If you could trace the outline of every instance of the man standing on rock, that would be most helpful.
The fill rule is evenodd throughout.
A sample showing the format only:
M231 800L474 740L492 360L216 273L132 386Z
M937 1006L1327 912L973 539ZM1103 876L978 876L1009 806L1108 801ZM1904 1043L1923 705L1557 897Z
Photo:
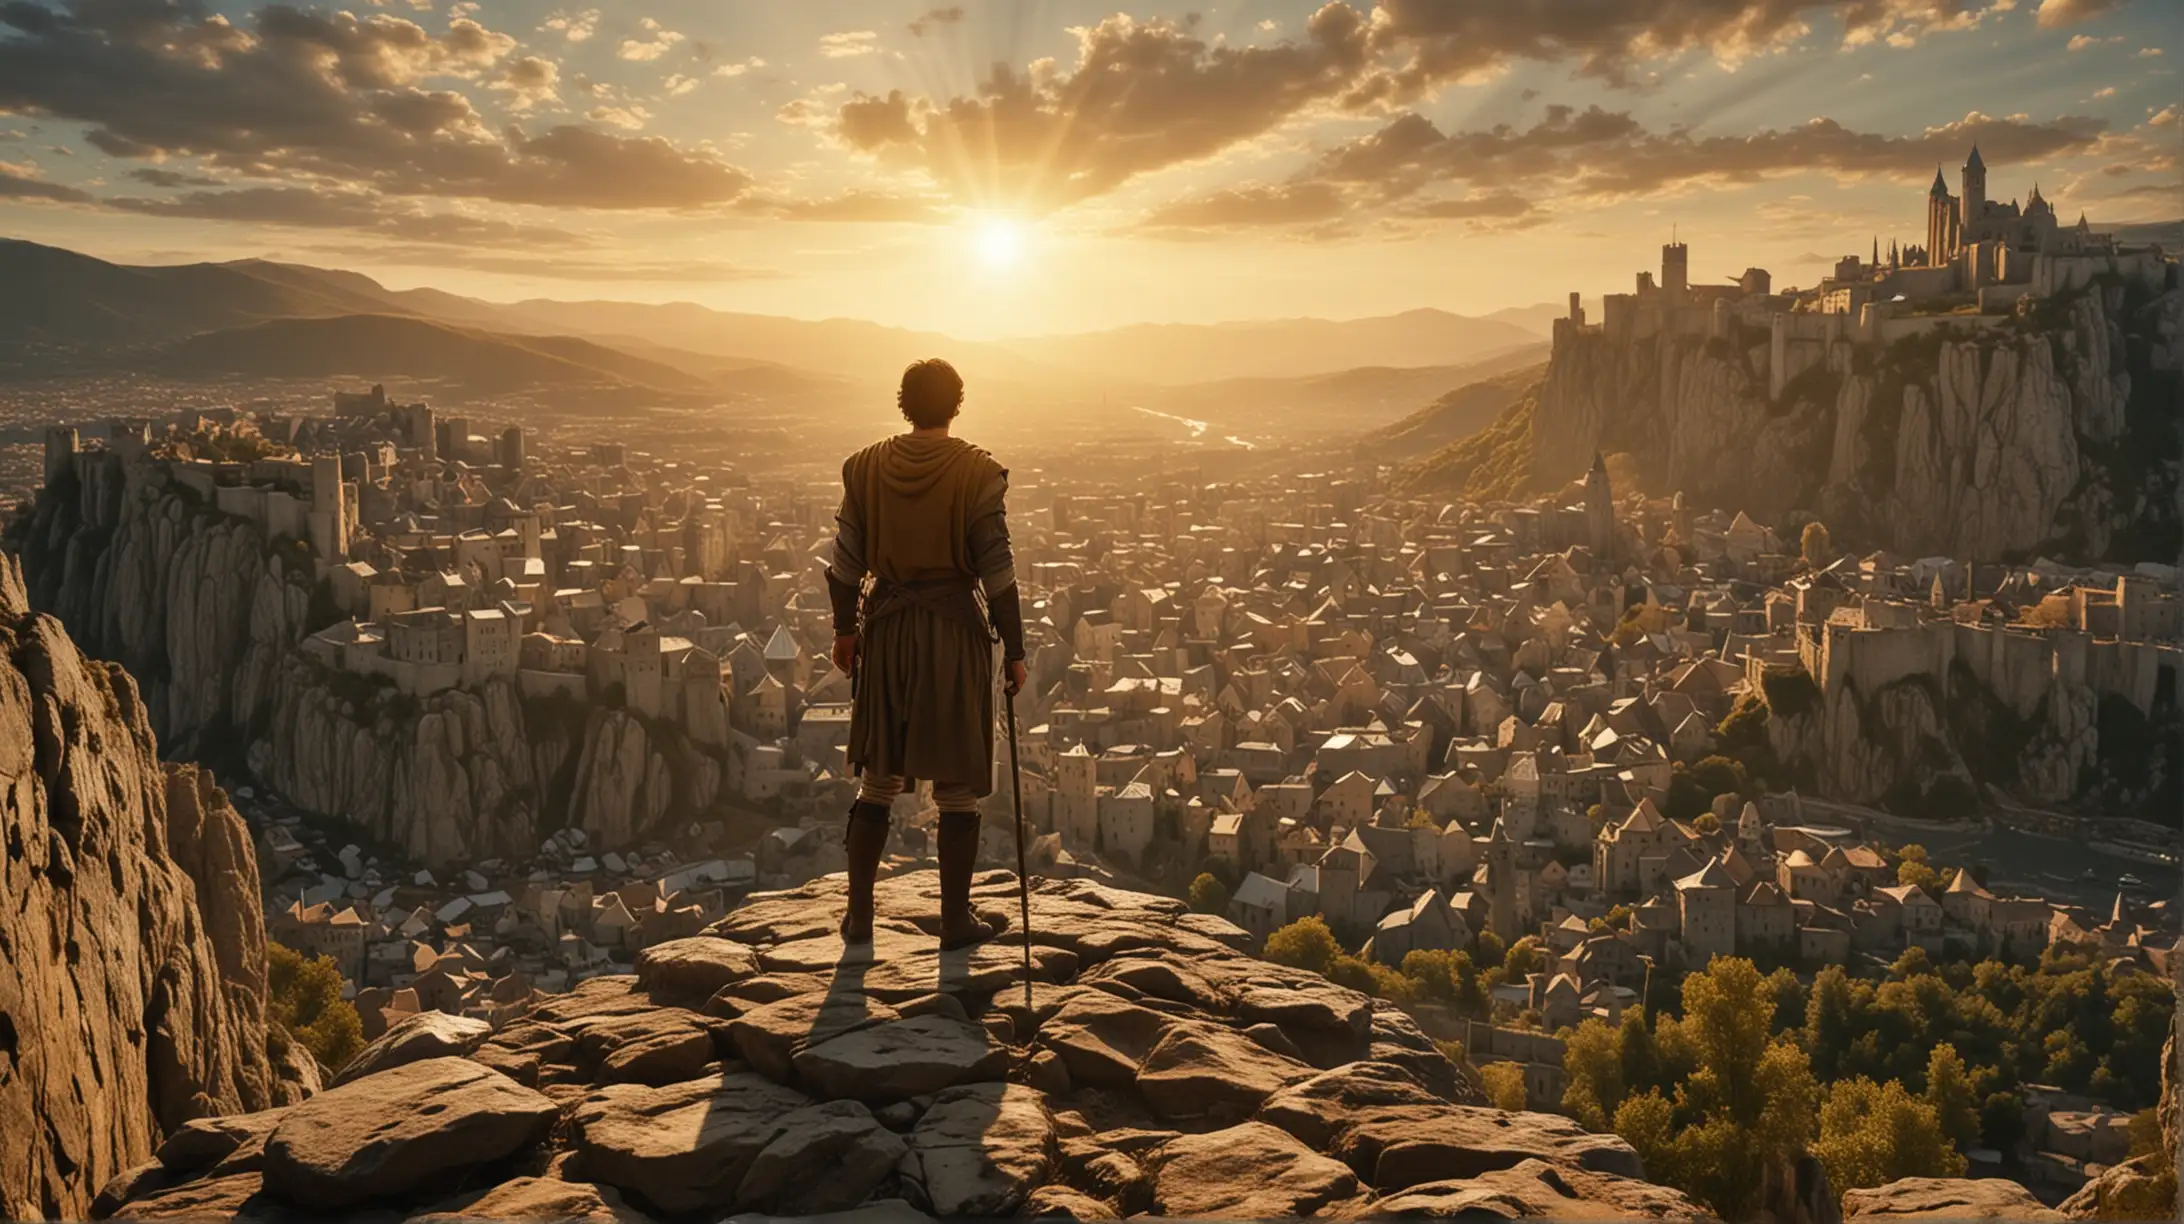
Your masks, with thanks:
M1002 644L1011 696L1025 681L1022 617L1005 517L1006 471L986 452L949 434L963 399L963 381L949 362L929 358L910 365L902 375L897 404L912 428L853 454L843 465L844 494L828 579L835 631L834 664L853 677L854 700L847 757L862 779L846 832L849 896L840 932L847 943L872 939L874 882L888 836L891 803L910 780L930 780L938 813L943 949L963 948L995 933L971 908L968 892L979 840L978 801L992 791L994 747L993 642Z

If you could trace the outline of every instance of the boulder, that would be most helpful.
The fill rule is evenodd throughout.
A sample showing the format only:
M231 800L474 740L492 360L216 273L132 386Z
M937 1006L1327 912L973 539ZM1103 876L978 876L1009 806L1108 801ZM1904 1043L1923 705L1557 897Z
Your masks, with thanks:
M378 1198L398 1196L440 1174L501 1159L542 1138L560 1111L550 1099L466 1058L435 1058L402 1065L327 1091L289 1109L265 1143L264 1170L266 1187L300 1206L330 1211Z
M356 1054L335 1076L330 1086L337 1087L368 1075L408 1063L431 1058L468 1056L492 1035L492 1024L477 1018L450 1015L437 1011L425 1011L403 1018Z
M734 1072L663 1087L628 1084L606 1087L580 1101L572 1113L572 1141L583 1175L636 1194L663 1211L678 1213L730 1206L745 1174L777 1132L780 1120L811 1102L802 1094L752 1072Z
M497 1221L564 1224L649 1224L648 1216L626 1205L618 1192L610 1186L535 1177L518 1177L482 1191L472 1192L434 1206L430 1211L409 1217L405 1224L467 1224L472 1221Z
M932 1218L899 1197L871 1202L850 1210L789 1218L754 1212L741 1213L728 1217L722 1224L931 1224Z
M1361 1191L1356 1177L1347 1166L1310 1150L1286 1132L1259 1122L1246 1122L1219 1131L1178 1137L1154 1154L1153 1213L1167 1217L1254 1219L1307 1216L1339 1211L1355 1201Z
M640 951L635 962L637 986L660 1001L690 1006L701 1005L725 986L760 973L758 957L750 946L722 938L702 935L651 945Z
M2041 1204L2022 1184L2002 1179L1905 1178L1879 1187L1846 1190L1841 1198L1843 1224L1859 1221L1940 1220L1965 1221L1977 1220L2059 1222L2068 1217Z
M700 1014L683 1009L663 1007L649 1012L609 1017L581 1025L576 1034L576 1052L587 1064L597 1067L596 1082L661 1085L697 1078L717 1056L713 1024Z
M933 1213L941 1217L1008 1215L1016 1211L1033 1189L1049 1180L1055 1164L1054 1122L1040 1093L1022 1085L980 1084L948 1089L938 1094L912 1133L902 1168L904 1179L921 1190Z
M1269 1095L1286 1085L1312 1076L1312 1067L1266 1048L1237 1030L1211 1023L1181 1022L1172 1027L1146 1056L1136 1076L1136 1088L1148 1107L1162 1117L1213 1115L1240 1119L1249 1116Z
M792 1059L796 1074L818 1094L828 1098L848 1098L878 1104L924 1095L961 1084L1001 1079L1008 1070L1009 1052L984 1027L940 1015L926 1015L863 1027L803 1049Z
M1706 1221L1712 1217L1680 1192L1641 1181L1552 1164L1534 1159L1472 1178L1426 1182L1374 1200L1357 1210L1359 1218L1420 1218L1505 1219Z
M1452 1177L1474 1177L1536 1158L1573 1167L1642 1180L1645 1171L1634 1149L1619 1136L1595 1134L1558 1115L1447 1105L1375 1108L1353 1119L1330 1150L1382 1193Z
M797 1109L779 1120L775 1135L757 1155L739 1186L735 1200L741 1209L792 1215L806 1215L845 1210L863 1202L899 1162L907 1150L906 1142L880 1124L863 1105L854 1101L832 1101Z
M1216 978L1195 967L1189 959L1163 949L1118 955L1078 975L1077 983L1103 989L1106 983L1117 982L1130 986L1139 996L1148 996L1182 1004L1209 1017L1227 1013L1235 1003L1231 993L1218 984Z
M1140 1164L1131 1154L1102 1142L1098 1136L1062 1140L1059 1146L1061 1174L1069 1184L1126 1215L1139 1214L1150 1205L1153 1183Z
M529 1087L539 1087L542 1080L558 1078L549 1074L547 1068L567 1068L573 1071L577 1055L576 1038L566 1031L550 1024L527 1021L517 1023L493 1035L472 1053L473 1060L498 1071Z
M1366 1111L1389 1106L1416 1106L1430 1109L1444 1104L1401 1068L1381 1062L1353 1062L1288 1085L1269 1096L1260 1106L1255 1119L1281 1128L1316 1150L1327 1151L1349 1122Z
M1052 1220L1099 1221L1120 1219L1121 1215L1113 1205L1068 1185L1053 1183L1038 1188L1029 1195L1019 1213L1020 1218Z
M1114 1087L1134 1083L1140 1064L1177 1021L1173 1018L1102 991L1086 991L1066 999L1039 1029L1039 1042L1059 1055L1074 1084Z

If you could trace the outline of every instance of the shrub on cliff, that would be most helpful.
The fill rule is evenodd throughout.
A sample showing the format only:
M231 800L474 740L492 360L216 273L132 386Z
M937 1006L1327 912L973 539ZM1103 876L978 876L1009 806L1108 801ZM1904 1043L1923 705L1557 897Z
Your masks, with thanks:
M1831 1085L1820 1113L1820 1136L1812 1148L1828 1175L1830 1186L1837 1191L1879 1186L1907 1177L1955 1177L1963 1175L1968 1163L1951 1141L1932 1105L1907 1091L1900 1082L1892 1080L1880 1084L1861 1076Z
M328 1073L338 1071L363 1045L361 1020L355 1006L341 998L342 976L331 956L309 958L276 942L267 942L268 1009L274 1043L291 1040L305 1047Z
M1220 879L1210 873L1201 872L1192 882L1189 889L1189 902L1193 910L1200 913L1217 915L1224 914L1231 899L1231 891Z

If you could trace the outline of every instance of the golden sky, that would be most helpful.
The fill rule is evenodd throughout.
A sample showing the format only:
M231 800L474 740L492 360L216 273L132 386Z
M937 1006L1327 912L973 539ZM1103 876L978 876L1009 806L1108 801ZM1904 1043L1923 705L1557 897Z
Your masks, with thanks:
M1472 314L1624 288L1672 230L1690 244L1697 281L1768 266L1779 285L1811 284L1836 255L1923 238L1926 184L1979 143L1995 197L2023 197L2036 181L2067 222L2084 210L2097 226L2181 215L2175 0L1351 0L1140 6L1001 0L956 5L675 0L558 6L521 0L355 0L348 8L178 0L16 0L0 5L0 232L132 263L271 256L494 299L609 297L808 317L856 317L974 337L1068 331L1144 322L1380 314L1427 306Z

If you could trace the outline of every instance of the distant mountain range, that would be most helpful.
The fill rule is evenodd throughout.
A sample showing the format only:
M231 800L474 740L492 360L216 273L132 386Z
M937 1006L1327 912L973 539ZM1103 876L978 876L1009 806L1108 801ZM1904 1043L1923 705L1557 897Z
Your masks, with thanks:
M430 289L392 290L359 273L261 260L162 266L125 266L41 244L0 240L0 377L96 367L121 356L176 375L439 377L482 390L609 383L672 392L724 391L788 399L821 394L833 399L861 384L882 393L905 363L945 354L988 391L1049 396L1060 386L1076 401L1097 395L1160 396L1195 385L1251 378L1257 385L1218 388L1316 401L1340 396L1339 386L1283 390L1264 380L1322 379L1355 370L1351 382L1379 385L1405 405L1448 388L1434 367L1460 366L1537 346L1554 308L1534 306L1479 319L1431 309L1349 321L1294 319L1202 325L1146 325L1089 333L979 342L852 319L809 320L716 310L693 304L534 300L499 304Z

